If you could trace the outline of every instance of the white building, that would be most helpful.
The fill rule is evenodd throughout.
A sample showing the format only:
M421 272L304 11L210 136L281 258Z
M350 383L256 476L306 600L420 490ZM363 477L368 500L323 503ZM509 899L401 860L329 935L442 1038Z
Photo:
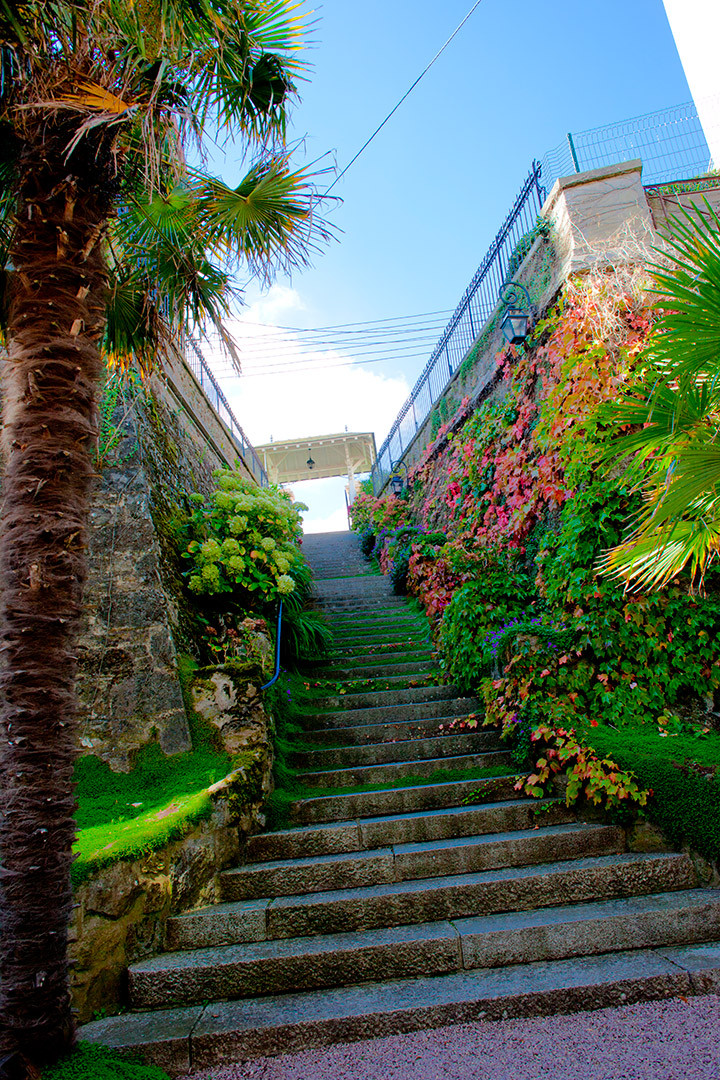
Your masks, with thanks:
M689 87L695 103L715 168L720 168L720 0L663 0L667 16Z

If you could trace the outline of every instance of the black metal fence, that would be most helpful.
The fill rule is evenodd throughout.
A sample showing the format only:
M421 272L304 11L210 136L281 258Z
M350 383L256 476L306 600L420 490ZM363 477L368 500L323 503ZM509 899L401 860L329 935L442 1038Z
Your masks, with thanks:
M243 461L261 487L268 485L269 481L266 471L257 453L236 418L223 392L195 343L190 342L185 351L185 362L198 381L207 399L228 429Z
M442 396L454 372L466 356L497 306L499 292L508 275L509 260L518 243L534 226L548 190L559 177L603 167L640 157L643 163L643 183L647 185L665 183L675 179L702 176L711 168L711 156L694 103L688 103L618 123L567 135L565 142L547 153L541 162L535 162L511 209L381 447L372 474L374 490L378 493L438 399Z
M389 434L380 448L372 474L375 490L379 491L392 471L392 466L402 455L429 414L433 405L442 395L455 370L460 365L498 304L498 294L507 277L511 257L521 239L533 229L547 193L541 182L541 165L533 161L533 166L498 233L469 285L407 400L402 407Z

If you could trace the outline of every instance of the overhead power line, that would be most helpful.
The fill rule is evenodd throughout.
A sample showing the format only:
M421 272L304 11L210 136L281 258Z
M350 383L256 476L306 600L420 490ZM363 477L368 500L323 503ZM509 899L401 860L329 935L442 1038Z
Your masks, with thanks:
M314 332L341 329L346 327L365 326L369 327L394 322L403 322L418 319L425 319L434 316L449 316L453 309L443 309L435 311L426 312L375 320L364 320L340 324L329 325L313 328L305 328L271 324L242 319L242 325L250 325L264 327L271 329L305 332Z
M323 194L327 195L358 159L392 117L460 31L465 24L480 5L483 0L476 0L471 9L420 74L415 80L410 87L341 172Z

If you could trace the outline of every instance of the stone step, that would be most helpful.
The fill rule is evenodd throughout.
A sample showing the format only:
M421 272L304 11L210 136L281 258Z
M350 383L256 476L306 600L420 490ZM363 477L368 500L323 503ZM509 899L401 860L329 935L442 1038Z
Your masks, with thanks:
M452 700L427 703L423 701L401 705L359 709L349 709L335 712L303 713L298 716L298 721L305 730L350 727L375 723L395 723L401 721L437 719L439 724L444 720L468 715L481 708L478 698L456 698Z
M395 663L377 664L358 664L341 667L329 665L324 667L327 679L334 679L338 681L351 680L361 678L400 678L404 676L412 678L413 675L434 674L439 672L437 664L434 660L399 660Z
M377 672L381 673L393 669L398 673L403 671L403 665L413 664L413 670L423 670L438 672L440 670L432 649L424 647L420 649L409 649L405 651L379 653L373 650L358 656L339 658L335 663L325 662L320 670L325 678L331 679L336 677L336 673L347 673L354 678L357 673L372 674Z
M349 694L370 693L376 694L387 690L412 689L423 686L435 686L441 684L440 673L434 664L428 664L426 671L416 671L417 665L409 665L410 673L393 674L370 677L355 673L346 678L326 677L321 681L325 684L317 689L325 689L343 703Z
M168 923L167 948L174 950L186 950L214 945L266 940L274 935L266 919L267 910L273 902L269 897L249 900L220 903L171 918ZM388 824L382 819L375 819L369 826L369 833L361 836L357 827L358 823L349 822L335 828L330 835L331 842L337 843L340 852L353 843L361 843L366 847L377 835L377 829L385 830ZM565 910L550 907L527 912L522 917L552 923L555 910ZM503 929L506 915L484 916L488 920L485 931L495 933ZM470 819L467 826L492 826L494 820L490 816L486 822ZM528 809L516 807L516 821L522 825L522 816L518 811ZM549 809L556 811L559 817L566 808L557 805ZM684 896L686 892L680 891L671 895ZM406 835L413 835L412 830L404 830ZM316 844L318 840L318 831L314 830ZM516 913L516 925L521 916ZM394 821L402 823L397 817Z
M327 659L327 664L338 664L344 656L352 660L368 656L372 660L377 654L382 656L396 654L403 652L428 652L433 653L432 641L428 635L423 633L416 633L411 635L405 634L381 636L377 635L367 635L358 636L357 640L351 641L346 637L338 638L338 642L330 652Z
M383 815L458 807L463 804L463 800L482 802L511 800L517 797L515 786L519 778L514 773L503 776L424 784L406 785L376 791L360 792L298 800L290 805L290 818L298 824L327 823Z
M404 626L422 629L426 632L429 628L427 621L405 608L399 607L395 609L385 609L374 614L358 612L351 613L335 612L326 613L325 618L334 631L342 632L346 630L384 629L385 627Z
M313 587L313 596L325 606L332 607L333 601L351 602L356 601L375 601L384 604L393 596L392 588L387 578L377 575L357 575L338 579L315 580Z
M388 741L360 746L356 744L314 751L293 752L290 756L290 762L293 768L319 771L335 768L345 769L365 765L379 765L393 762L422 760L487 751L487 740L483 738L483 733L472 733L426 738ZM502 752L497 740L494 732L496 752Z
M693 944L720 936L720 891L693 890L518 913L384 928L373 930L250 943L220 945L160 955L133 965L129 971L130 998L133 1008L164 1008L199 1002L334 987L372 981L440 975L455 971L491 968L623 951L632 946L647 948Z
M420 687L410 687L394 690L384 690L343 694L336 694L316 699L314 704L318 709L330 711L341 709L346 710L376 708L420 702L429 702L455 700L461 696L457 687L452 685L429 685Z
M315 603L319 604L323 613L329 616L336 614L351 616L360 616L380 614L387 612L394 612L401 613L406 611L406 602L401 598L389 594L383 597L370 597L370 598L338 596L330 598L315 598Z
M477 770L510 768L512 760L508 751L491 751L486 753L452 754L426 759L392 762L385 764L357 766L299 773L299 779L307 785L328 788L345 788L386 783L411 777L428 778L437 773L458 770Z
M696 945L672 946L658 950L636 949L594 956L458 972L447 975L362 984L354 986L192 1006L161 1012L130 1013L93 1022L80 1030L80 1038L129 1052L139 1052L175 1076L267 1055L278 1055L336 1043L363 1040L465 1022L576 1012L720 990L720 941Z
M628 896L696 888L697 880L693 864L687 855L671 853L632 854L622 853L575 858L537 865L504 868L278 897L269 902L266 912L267 937L300 937L478 916L619 898Z
M344 890L481 872L505 867L557 862L594 855L620 853L626 844L623 830L613 826L582 823L572 823L482 836L469 836L397 845L366 851L249 864L223 872L218 880L221 900L245 900L266 897L288 897Z
M384 646L401 645L405 647L431 645L430 634L419 629L407 629L395 627L383 632L379 630L375 631L347 633L338 633L333 630L333 645L330 652L331 659L337 655L359 647L365 649L372 645Z
M559 800L516 799L502 802L401 814L393 814L349 821L307 826L257 834L248 840L245 851L248 861L258 862L307 857L376 848L385 845L410 843L533 828L537 824L546 825L568 823L575 819L574 812Z
M396 723L357 725L345 728L321 729L303 732L303 742L336 748L340 746L360 746L372 743L381 743L415 738L440 737L447 738L450 733L449 724L456 722L451 734L461 734L471 730L484 748L498 748L498 735L494 729L470 728L463 730L460 726L466 718L461 716L447 719L430 718L423 720L400 721ZM478 724L477 717L471 720L468 716L467 721Z

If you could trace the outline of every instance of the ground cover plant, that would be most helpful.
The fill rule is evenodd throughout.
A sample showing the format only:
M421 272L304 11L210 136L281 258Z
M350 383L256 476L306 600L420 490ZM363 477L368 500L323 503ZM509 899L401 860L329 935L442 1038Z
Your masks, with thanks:
M122 1057L110 1049L81 1041L73 1051L42 1071L42 1080L169 1080L167 1074L157 1066L144 1064Z
M624 583L598 574L601 554L622 543L628 522L642 507L641 485L612 448L619 435L629 440L636 428L619 425L611 403L622 395L638 400L650 380L653 328L658 319L646 275L632 269L592 275L568 284L560 301L535 328L526 348L500 353L494 391L461 423L433 442L408 478L410 526L447 534L447 541L432 551L413 546L407 582L430 616L447 678L485 698L485 723L499 726L527 774L522 787L532 795L546 794L556 773L567 776L567 801L585 800L617 812L630 805L669 825L672 838L689 837L706 856L720 856L720 823L716 809L720 745L714 699L720 685L720 578L707 571L701 592L682 574L660 589L625 592ZM704 798L707 815L704 822L699 808Z

